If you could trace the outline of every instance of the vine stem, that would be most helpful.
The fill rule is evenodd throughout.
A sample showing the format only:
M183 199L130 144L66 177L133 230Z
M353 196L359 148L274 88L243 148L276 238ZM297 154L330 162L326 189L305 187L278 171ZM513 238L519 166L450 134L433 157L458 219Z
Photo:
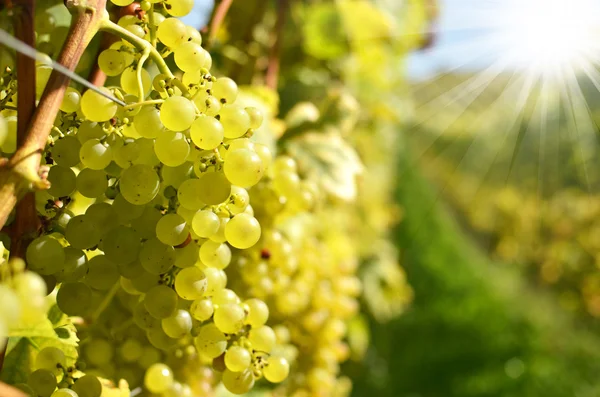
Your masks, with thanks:
M289 6L289 0L277 0L277 17L275 27L275 41L269 53L268 64L265 77L265 83L267 87L276 90L277 88L279 75L281 50L283 39L283 31L287 17Z
M26 397L26 394L19 390L15 388L4 383L0 382L0 396L5 397Z
M209 31L209 35L206 47L209 49L213 45L219 30L222 24L233 1L234 0L222 0L216 8L211 21Z

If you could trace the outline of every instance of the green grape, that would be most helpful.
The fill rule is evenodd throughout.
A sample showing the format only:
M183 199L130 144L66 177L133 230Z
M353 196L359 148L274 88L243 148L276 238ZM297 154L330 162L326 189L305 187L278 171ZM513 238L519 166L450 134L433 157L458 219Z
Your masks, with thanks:
M174 338L169 337L163 330L159 321L157 327L146 330L146 336L151 345L159 349L167 351L171 349L177 344L178 340Z
M51 397L80 397L76 392L70 389L66 388L61 388L52 393Z
M263 173L268 169L272 161L272 154L270 150L266 145L255 143L254 146L254 150L261 160Z
M246 149L237 149L228 154L224 166L224 172L226 177L232 184L243 187L249 187L253 186L262 178L263 172L263 165L259 156L253 151Z
M104 255L96 255L88 261L88 272L85 277L84 282L91 288L102 291L110 289L119 279L120 275L117 266Z
M102 393L102 385L96 376L90 375L84 375L76 380L72 388L72 391L76 392L79 397L100 397Z
M151 346L144 346L143 352L138 363L139 363L140 367L146 369L155 363L159 362L161 358L161 354L160 351Z
M298 176L295 172L287 171L281 171L276 173L273 179L273 187L275 191L279 194L283 196L294 196L298 194L300 189L300 180Z
M44 236L34 239L28 246L26 252L26 260L30 268L44 274L51 274L60 270L64 264L65 258L65 254L64 249L58 241L48 236Z
M169 245L176 246L185 242L189 235L189 228L184 218L177 214L165 214L158 222L156 226L156 234L158 239L162 242Z
M154 146L155 153L158 159L164 164L173 167L179 166L185 162L190 150L189 145L183 133L170 131L164 131L156 140Z
M252 216L244 213L236 215L226 224L224 232L228 242L237 249L246 249L255 245L259 240L261 233L260 223Z
M98 366L102 366L110 363L113 358L114 354L113 345L108 341L104 339L98 338L92 338L83 346L83 350L85 355L86 361L93 365Z
M172 315L176 309L177 303L177 293L172 289L163 285L157 285L146 292L146 295L144 301L145 306L151 315L158 319L166 318Z
M231 334L236 333L243 327L245 318L245 313L242 307L237 304L230 303L226 304L220 305L215 309L213 320L216 326L223 332L227 334Z
M200 33L199 30L191 26L186 26L186 30L188 34L188 39L186 40L196 43L200 45L202 44L202 38Z
M252 298L243 302L246 306L247 310L247 316L244 322L254 328L260 327L266 323L268 319L269 315L269 309L265 302L258 299Z
M161 363L157 363L150 366L146 371L144 378L144 386L152 393L160 393L164 392L170 388L174 381L173 371L166 365Z
M143 27L139 25L135 24L130 24L126 26L125 25L125 29L134 35L140 38L144 38L146 35L146 33ZM133 47L133 46L128 40L124 39L123 38L123 43L127 46L129 46Z
M138 234L142 239L149 239L155 236L156 225L162 216L161 212L157 209L152 206L148 205L144 207L143 213L137 218L132 221L131 226Z
M131 281L134 288L140 292L145 293L150 289L158 284L160 280L160 276L159 275L148 272L142 267L136 274L132 276Z
M125 15L121 17L120 17L118 21L117 22L118 25L124 28L125 28L130 25L135 25L140 20L134 15Z
M181 270L177 275L175 279L175 290L180 297L186 300L193 300L201 298L203 296L207 286L206 276L202 270L196 267L189 267Z
M157 38L164 44L169 48L174 49L185 42L187 38L187 29L185 24L176 18L168 18L158 25L157 34Z
M191 42L186 42L178 46L175 51L174 56L176 64L183 72L191 72L207 66L210 56L207 51L202 48L199 44L189 41Z
M276 343L276 338L275 333L271 327L264 325L257 328L254 328L250 330L248 338L254 350L260 351L268 353L272 350Z
M91 121L100 122L109 120L116 114L117 108L117 104L113 102L109 99L92 90L86 90L83 95L80 102L81 110L87 119ZM109 95L113 95L108 88L102 87L97 88Z
M283 381L288 377L290 368L288 361L284 357L272 355L268 359L267 364L263 370L263 374L267 380L273 383L279 383Z
M192 319L189 312L185 310L177 310L174 314L162 320L162 329L169 337L174 338L181 338L187 335L191 331L192 327Z
M217 205L227 200L231 193L231 184L222 172L206 172L199 178L200 184L198 184L198 189L196 193L201 201L207 205Z
M195 266L199 261L199 246L195 243L191 242L184 247L175 249L176 260L174 265L179 268L187 268Z
M277 156L273 164L273 169L275 174L283 172L297 173L297 166L296 161L292 158L288 156L283 155L281 156Z
M124 198L129 202L136 205L141 205L146 204L153 200L158 193L160 185L160 181L158 176L151 166L140 164L136 164L126 169L123 173L120 180L120 191Z
M81 99L81 93L76 89L71 87L67 87L63 98L60 106L60 110L66 113L72 113L76 112L79 108Z
M87 167L94 170L101 170L107 167L112 160L112 149L110 146L104 145L97 139L91 139L82 144L79 154L81 162Z
M250 202L250 198L247 190L243 188L236 186L232 186L232 192L230 198L230 202L227 207L231 213L235 215L244 212L248 207Z
M87 257L83 251L72 247L64 247L65 257L65 261L61 270L53 274L58 282L77 281L84 277L84 276L87 271Z
M198 210L206 205L203 201L201 197L202 196L201 192L206 186L201 180L197 179L188 179L181 183L177 191L177 195L180 205L187 209L192 210Z
M134 164L144 164L152 166L156 166L160 164L160 161L157 157L154 150L154 140L146 138L140 138L135 140L135 145L139 146L140 150L140 154L138 158L134 160Z
M81 144L78 139L74 136L67 136L57 140L51 150L53 160L59 165L67 167L72 167L77 165L80 161L79 157L79 153L81 146Z
M7 130L5 139L2 145L2 151L5 153L13 153L16 151L17 141L17 116L10 116L5 118Z
M129 168L140 155L140 147L133 142L126 142L125 144L119 147L114 150L114 162L122 168L125 169ZM135 127L132 128L135 130ZM131 132L131 129L128 130Z
M167 185L173 186L174 188L179 189L180 185L184 182L189 179L192 171L193 166L190 162L186 162L176 167L163 166L161 169L161 175L163 182Z
M262 125L264 118L263 114L260 110L254 107L246 107L245 109L248 114L250 118L250 128L254 129L254 130L258 129ZM214 90L214 85L213 88Z
M219 113L220 119L219 119L224 128L224 137L231 139L238 138L245 134L250 127L250 118L245 109L234 106L224 106Z
M133 69L133 67L127 67L122 73L120 79L120 83L123 90L128 94L135 95L139 95L139 90L137 76L137 70ZM150 93L152 84L152 80L148 71L142 68L141 72L142 82L142 87L144 95L144 98Z
M85 215L79 215L72 218L67 225L65 232L65 237L71 246L78 249L89 249L97 245L100 240L100 236L99 231L91 220Z
M54 30L56 22L55 18L50 12L45 11L36 13L35 18L35 28L38 34L45 34L50 33Z
M223 384L227 390L234 394L244 394L251 390L254 385L255 380L252 371L248 369L242 372L234 372L227 369L223 373L222 380Z
M190 136L194 144L198 147L205 150L211 150L219 146L223 140L224 136L224 130L222 125L218 120L213 117L201 115L192 124L190 130Z
M226 275L224 271L219 269L209 267L202 269L207 279L207 288L205 292L205 296L214 296L214 294L223 289L224 289L227 283L227 279Z
M133 0L111 0L112 3L116 5L121 7L125 7L133 3Z
M146 308L144 303L140 302L133 308L132 313L133 319L136 325L145 330L158 327L161 321L151 315Z
M44 369L38 369L30 374L28 380L28 384L34 391L38 396L43 397L50 397L53 393L57 385L57 381L55 375L51 371Z
M41 349L38 353L35 359L35 364L34 368L37 370L45 370L49 371L55 375L53 376L57 376L62 373L62 368L66 368L66 359L65 355L63 351L55 347L51 346L48 346Z
M102 235L118 226L117 214L112 205L102 202L98 202L91 205L85 212L86 220L90 222L98 232L101 236Z
M35 82L36 86L36 99L41 98L48 81L52 72L51 66L41 65L36 67L36 78Z
M229 104L233 103L236 99L238 95L238 87L236 83L231 79L226 77L222 77L217 79L212 85L211 89L212 95L221 100L224 100L224 102Z
M200 328L197 335L194 340L195 345L198 352L201 355L211 359L219 356L225 352L227 345L227 337L218 329L214 323L208 323Z
M195 300L192 304L190 308L190 313L192 317L200 321L205 321L211 318L214 312L214 308L211 299L198 299L200 300Z
M254 143L247 138L237 138L232 140L228 140L227 143L229 146L225 154L224 158L226 159L227 155L232 152L238 149L247 149L253 151L254 151Z
M123 342L119 348L119 353L123 360L127 362L136 362L141 356L143 352L143 345L136 339L132 338L128 338Z
M216 291L212 297L213 303L216 305L223 305L231 303L237 304L240 303L240 300L236 293L230 289L222 288Z
M92 297L91 289L86 285L80 282L67 282L62 284L58 291L56 300L57 304L61 311L70 316L84 316L90 308Z
M139 295L142 293L136 289L130 279L127 278L123 276L121 276L119 280L119 284L120 284L122 290L131 295ZM122 274L121 270L121 266L118 266L120 274ZM126 265L122 265L122 267L126 267Z
M86 168L79 172L76 178L76 188L79 193L85 197L92 198L97 198L103 195L108 187L108 181L106 173L101 170L94 170Z
M120 74L125 70L126 66L126 62L125 58L121 53L121 52L114 49L106 49L101 52L98 58L98 65L101 70L108 76L116 76Z
M193 103L188 99L181 96L174 96L166 99L161 106L160 118L164 126L168 129L174 131L183 131L189 128L192 124L195 118L195 111Z
M89 140L94 139L103 139L106 135L102 128L100 124L93 122L85 120L81 124L75 136L79 141L82 144ZM80 161L78 152L78 154L75 165ZM75 162L75 159L71 160Z
M170 245L163 243L157 238L151 238L143 243L139 255L139 259L141 264L146 271L152 274L159 275L165 273L173 267L176 259L175 249Z
M181 17L185 16L191 12L193 8L194 4L194 0L165 0L164 2L167 13L175 17Z
M76 189L76 176L71 168L57 165L51 167L47 178L51 185L47 192L55 197L60 197L69 196Z
M219 269L223 269L227 267L231 261L231 251L227 244L214 242L215 241L208 240L203 243L200 248L199 253L200 259L205 266L209 267L213 267Z
M113 201L112 206L118 217L120 222L124 224L128 223L142 215L145 207L141 205L136 205L131 203L124 198L122 194L118 194Z
M160 118L160 110L154 106L143 106L134 119L134 125L139 134L143 137L152 139L155 138L165 131L165 129Z
M248 350L240 346L232 346L226 350L224 359L227 369L233 372L239 372L243 371L249 367L251 363L252 357Z
M12 289L4 285L0 284L0 301L2 304L0 307L0 320L4 320L8 323L17 323L21 315L21 305L18 297L12 290ZM0 334L0 338L4 336L3 334Z
M138 257L140 249L140 238L136 232L131 228L124 226L119 226L103 237L103 250L107 258L117 265L122 264L124 265L135 261Z
M215 234L219 229L220 224L220 220L218 216L212 211L208 210L199 210L194 216L192 220L192 228L195 233L200 237L204 238L208 238Z
M46 304L47 286L46 282L41 276L34 272L29 271L25 271L12 276L12 282L13 291L21 303L21 319L20 323L26 325L38 324L40 320L45 314L47 310Z

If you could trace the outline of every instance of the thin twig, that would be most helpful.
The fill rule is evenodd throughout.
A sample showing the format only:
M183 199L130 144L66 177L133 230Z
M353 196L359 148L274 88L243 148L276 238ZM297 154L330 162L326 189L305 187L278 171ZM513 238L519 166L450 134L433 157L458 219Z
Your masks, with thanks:
M277 0L277 16L274 33L275 35L275 40L273 45L270 50L268 64L265 76L265 85L275 90L277 89L279 74L281 49L283 40L283 32L289 8L289 0Z
M222 0L215 8L211 21L209 31L209 36L206 44L206 48L210 49L214 43L219 30L222 24L233 1L234 0Z

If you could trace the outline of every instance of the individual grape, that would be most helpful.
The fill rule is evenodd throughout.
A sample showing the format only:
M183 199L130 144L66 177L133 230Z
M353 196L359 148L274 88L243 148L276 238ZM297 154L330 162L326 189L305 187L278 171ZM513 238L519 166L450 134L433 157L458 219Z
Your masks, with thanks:
M268 169L272 161L272 154L270 150L266 145L255 143L254 148L255 153L260 157L262 165L263 173Z
M100 124L86 120L84 120L81 124L75 136L79 141L82 144L92 139L96 139L100 140L106 137L106 134L103 130ZM78 152L77 164L80 161Z
M67 167L72 167L77 165L80 161L79 157L79 153L81 146L81 144L78 139L74 136L66 136L62 138L57 140L51 150L53 160L59 165Z
M167 391L172 384L173 384L174 378L172 370L166 365L161 363L156 363L158 364L154 364L147 369L144 378L144 386L152 393L161 393Z
M100 235L104 235L109 231L117 227L119 223L117 219L118 215L112 205L102 202L98 202L91 205L85 212L86 220L90 222Z
M217 205L227 200L231 193L231 184L222 172L206 172L199 178L200 184L198 184L199 189L197 192L199 199L204 203L208 205Z
M167 13L175 17L181 17L185 16L191 12L193 8L194 4L194 0L165 0L164 2Z
M207 288L204 296L212 296L219 291L225 288L227 281L226 275L224 271L216 268L206 267L208 268L203 268L203 272L204 272L207 279Z
M62 368L66 368L66 359L65 355L63 351L55 347L51 346L48 346L41 349L38 353L35 359L35 364L34 368L39 371L40 369L49 371L56 376L62 373Z
M185 242L189 235L189 228L184 218L177 214L165 214L158 222L156 226L156 234L158 239L162 242L169 245L176 246Z
M121 7L125 7L133 3L133 0L111 0L112 3L116 5Z
M52 72L52 67L44 65L36 66L36 78L35 82L36 86L36 99L41 98L50 76Z
M88 272L85 277L84 282L93 289L104 291L110 289L119 279L120 275L117 266L104 255L96 255L88 261Z
M76 188L79 193L85 197L92 198L97 198L103 195L108 187L108 180L105 172L101 170L96 170L85 168L79 172L76 178Z
M151 346L145 346L141 357L140 358L139 363L140 367L145 369L156 363L160 361L161 357L160 351Z
M120 183L120 191L124 198L129 202L136 205L141 205L146 204L153 200L158 193L160 185L160 181L158 176L151 166L140 164L136 164L126 169L121 176Z
M156 328L160 324L160 320L157 319L150 314L146 308L144 302L140 302L133 308L132 313L133 320L137 326L145 330L152 328Z
M165 131L165 129L160 118L160 110L154 106L143 106L134 119L134 125L137 132L143 137L152 139L155 138Z
M117 108L117 104L96 92L91 90L86 90L83 95L80 102L81 110L87 119L91 121L100 122L109 120L116 114ZM98 89L112 96L110 90L104 87L99 87Z
M163 166L161 169L161 175L164 183L167 185L173 186L174 188L179 189L180 185L189 179L192 171L193 166L190 162L186 162L176 167Z
M187 209L192 210L198 210L206 205L202 200L202 189L206 187L205 183L199 179L189 179L183 182L182 182L177 191L177 195L180 205ZM217 194L220 192L216 192Z
M76 187L76 176L71 168L58 165L51 167L49 172L47 178L51 185L47 192L55 197L62 197L71 195Z
M237 333L243 326L245 318L245 313L241 306L237 304L229 303L227 304L219 305L215 310L213 320L216 326L224 333L229 334Z
M192 242L184 247L175 249L176 260L174 265L179 268L187 268L195 266L199 261L199 246L195 243Z
M236 215L226 224L224 232L228 242L233 246L239 249L246 249L255 245L258 241L261 234L261 230L259 222L254 217L244 213Z
M170 131L166 131L157 137L154 146L154 150L157 157L163 164L173 167L179 166L185 162L188 155L189 155L190 149L189 145L183 133Z
M200 33L199 30L191 26L186 26L186 31L187 29L188 36L187 40L196 43L200 45L202 44L202 38Z
M83 350L85 354L86 360L88 362L91 364L99 367L110 363L113 358L114 354L113 345L108 341L104 339L98 338L92 338L83 346Z
M235 292L229 289L223 287L216 291L212 297L213 304L218 305L222 305L232 303L236 304L241 302L239 298Z
M252 357L248 350L240 346L231 346L226 352L224 357L226 368L233 372L240 372L246 370L250 366Z
M176 344L177 344L178 340L170 337L163 331L160 320L157 327L146 330L146 336L151 345L158 349L167 351L173 349Z
M276 173L273 179L273 187L275 191L279 194L283 196L293 196L299 193L300 185L300 180L298 176L295 172L287 171L281 171Z
M132 221L131 226L141 238L145 239L149 239L155 236L156 226L157 223L162 216L161 212L157 209L152 206L148 205L144 207L143 214Z
M201 245L199 253L200 259L205 266L209 267L213 267L219 269L223 269L227 267L231 261L231 251L227 244L214 242L209 240L210 241L206 241Z
M288 377L290 368L287 360L283 357L272 355L268 358L267 365L263 369L263 374L267 380L273 383L279 383L283 381Z
M119 226L103 237L103 250L107 258L115 264L127 264L135 261L138 257L140 249L140 239L137 233L131 228L124 226Z
M136 362L141 356L143 352L143 345L137 340L133 338L128 338L123 342L119 348L119 353L123 360L127 362Z
M242 372L234 372L227 369L223 373L222 380L223 384L227 390L234 394L244 394L251 390L254 385L255 380L252 371L248 369Z
M230 182L235 185L248 188L255 185L262 177L264 171L262 161L256 152L246 149L237 149L228 154L224 166L224 171L225 175Z
M210 58L210 56L207 51L202 48L199 44L189 41L191 42L186 42L178 46L175 51L174 56L176 64L183 72L191 72L207 66Z
M200 112L207 116L212 117L216 116L222 108L221 102L216 98L205 91L201 91L197 93L193 100L194 103Z
M227 141L228 146L229 145L227 150L224 154L224 158L226 159L227 155L232 152L238 149L247 149L253 151L254 149L254 145L255 145L250 139L241 137L243 138L238 138Z
M134 163L140 156L140 146L135 144L135 141L131 142L125 142L125 144L114 149L113 161L120 167L124 169L131 167ZM140 137L136 130L136 136L134 138ZM127 132L131 132L130 128ZM125 134L125 130L123 130L124 136ZM135 130L135 127L132 128Z
M297 166L296 161L292 158L288 156L282 155L284 156L278 156L273 163L273 170L275 174L283 172L297 173Z
M248 338L254 350L270 353L275 345L276 341L276 337L273 329L265 325L257 328L250 329Z
M258 109L254 107L246 107L245 109L250 119L250 128L255 129L257 129L262 125L264 117L261 111ZM214 89L214 84L213 86L213 91Z
M116 76L122 73L125 69L127 65L126 64L125 58L120 51L113 49L106 49L101 52L98 58L98 65L100 69L108 76Z
M189 267L181 270L177 275L175 279L175 290L180 297L187 300L193 300L201 298L204 294L207 285L207 281L203 271L196 267Z
M81 162L87 167L94 170L101 170L107 167L112 160L112 149L110 146L104 145L97 139L90 139L82 145L79 153Z
M218 120L213 117L202 115L192 123L190 130L190 136L194 144L201 149L207 150L211 150L219 146L223 140L224 136L224 130L222 125Z
M147 291L144 302L146 308L151 315L158 319L163 319L169 317L175 312L177 304L177 293L172 289L163 285L158 285Z
M218 216L212 211L208 210L199 210L194 216L192 220L192 228L195 233L200 237L204 238L208 238L213 235L218 231L220 224L220 220Z
M246 133L250 126L250 118L245 109L234 106L224 106L219 113L220 119L219 119L224 128L224 137L231 139L238 138Z
M43 236L37 238L30 243L26 251L26 260L31 269L47 274L55 273L61 269L65 260L65 254L64 249L58 241L48 236Z
M198 299L200 300L195 300L192 304L190 308L190 313L192 317L200 321L205 321L211 318L214 312L214 308L211 299Z
M72 388L73 391L76 392L79 397L100 397L102 393L102 385L96 376L90 375L84 375L76 380Z
M85 215L79 215L72 218L67 225L65 232L65 237L71 246L78 249L89 249L97 245L100 239L99 231L91 220Z
M195 345L198 352L201 355L211 359L219 356L225 352L227 345L227 339L223 333L218 329L214 323L209 323L202 326L194 340Z
M176 18L168 18L158 25L157 34L157 38L164 44L172 49L174 49L185 42L187 37L187 29L185 24Z
M187 335L191 331L192 327L192 319L189 312L185 310L177 310L174 314L162 320L162 329L169 337L174 338L181 338Z
M151 238L143 243L139 255L140 262L144 269L150 273L156 275L164 274L173 267L176 260L176 256L174 248L170 245L166 244L155 238Z
M245 322L247 324L254 328L257 328L263 325L267 322L269 315L269 309L265 302L259 299L252 298L243 302L246 306L247 310L247 314Z
M193 103L188 99L181 96L174 96L166 99L161 106L160 118L164 126L168 129L174 131L183 131L190 128L195 118L195 111Z
M76 392L70 389L66 388L61 388L52 393L51 397L80 397Z
M145 206L132 204L124 198L122 194L117 194L113 201L112 206L118 217L118 219L122 224L126 224L139 217L144 213Z
M139 89L137 77L137 70L132 67L127 67L122 73L120 79L120 83L123 90L128 94L135 95L139 95ZM144 98L150 93L152 84L152 80L148 71L142 68L141 71L142 83L142 87Z
M66 113L72 113L76 112L79 108L81 99L81 93L76 89L71 87L67 87L63 98L60 106L60 110Z
M229 104L233 103L236 99L238 95L238 87L236 83L231 79L227 77L223 77L217 79L212 85L211 89L212 95L221 100L224 100L224 102Z
M51 371L44 369L38 369L30 374L28 380L28 384L34 391L38 396L43 397L50 397L53 393L57 385L57 381L55 375Z
M70 316L84 316L89 310L92 298L92 293L90 288L86 285L80 282L69 282L61 284L61 285L58 291L56 300L57 304L61 311Z

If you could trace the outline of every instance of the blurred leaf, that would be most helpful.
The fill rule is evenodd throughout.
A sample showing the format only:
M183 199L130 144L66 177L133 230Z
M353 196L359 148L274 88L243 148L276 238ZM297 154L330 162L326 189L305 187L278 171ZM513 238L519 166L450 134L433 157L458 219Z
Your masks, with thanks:
M304 40L304 50L310 55L316 58L326 60L341 57L348 53L346 32L345 31L343 22L338 10L334 4L323 3L310 6L306 11L303 30Z
M346 1L339 2L337 6L345 27L347 36L352 43L362 46L372 44L373 41L390 39L392 35L392 22L387 14L378 8L372 2L364 0L358 1Z

